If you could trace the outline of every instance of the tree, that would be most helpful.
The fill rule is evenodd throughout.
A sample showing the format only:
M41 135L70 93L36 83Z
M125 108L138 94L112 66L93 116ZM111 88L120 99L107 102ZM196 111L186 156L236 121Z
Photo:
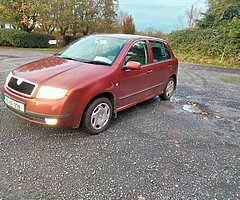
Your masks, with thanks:
M236 16L231 22L228 27L229 29L229 34L228 34L230 38L231 38L234 43L238 43L238 44L240 48L240 18L239 20Z
M45 34L52 34L55 29L56 29L57 25L57 10L59 2L55 0L47 1L49 0L40 0L42 5L40 10L39 11L39 17L38 19L40 28L42 29Z
M55 0L60 3L58 3L58 7L55 14L56 14L56 24L60 30L61 36L64 37L69 28L73 21L71 20L73 20L72 15L73 17L73 1L71 0Z
M0 19L1 23L8 23L13 25L13 27L18 28L24 31L31 32L32 32L36 25L37 19L37 8L40 6L38 1L32 0L0 0Z
M188 28L194 28L196 20L197 19L199 18L201 14L200 9L197 8L192 5L191 8L186 10L187 22Z
M133 17L130 15L128 16L127 16L123 19L122 26L122 32L126 34L134 34L136 32L135 25L133 21Z
M53 30L58 30L61 34L63 38L70 30L73 35L79 33L82 35L87 35L93 32L113 32L116 23L117 13L117 6L118 0L47 0L0 0L0 24L9 24L14 28L23 30L29 32L33 31L35 27L39 28L47 34L52 34Z
M113 32L116 30L114 29L117 18L117 0L101 0L100 3L101 6L98 7L97 12L96 26L96 30L99 32Z
M75 34L76 30L80 30L83 35L87 35L92 32L110 32L113 30L115 22L116 22L117 14L116 12L117 8L117 0L81 0L83 1L78 1L78 3L74 8L74 18L75 18L73 26L73 31Z
M230 23L233 19L234 17L239 18L240 18L240 1L238 0L208 0L209 8L206 13L203 14L203 19L197 21L197 26L201 28L211 28L216 27L220 25L225 25L226 23Z

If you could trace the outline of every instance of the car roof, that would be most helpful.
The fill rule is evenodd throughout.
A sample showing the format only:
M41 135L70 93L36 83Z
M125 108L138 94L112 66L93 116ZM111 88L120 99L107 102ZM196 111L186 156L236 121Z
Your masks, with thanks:
M155 40L159 40L164 41L163 39L159 38L152 37L148 36L139 35L127 34L97 34L94 36L103 36L115 38L130 40L133 39L137 39L135 40L140 39Z

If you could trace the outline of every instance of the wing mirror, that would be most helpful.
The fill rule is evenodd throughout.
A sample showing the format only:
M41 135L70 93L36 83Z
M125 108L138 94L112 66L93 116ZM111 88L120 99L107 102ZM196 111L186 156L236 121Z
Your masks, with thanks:
M139 70L141 68L141 64L138 62L130 61L126 63L125 69L135 70Z

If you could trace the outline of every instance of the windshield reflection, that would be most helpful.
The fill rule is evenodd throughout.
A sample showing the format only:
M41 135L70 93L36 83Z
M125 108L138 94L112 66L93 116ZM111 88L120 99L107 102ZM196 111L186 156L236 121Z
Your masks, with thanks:
M89 36L81 39L69 46L65 49L56 55L62 58L72 60L89 63L91 64L108 65L112 65L115 60L125 44L127 40L123 39L107 37L108 36Z

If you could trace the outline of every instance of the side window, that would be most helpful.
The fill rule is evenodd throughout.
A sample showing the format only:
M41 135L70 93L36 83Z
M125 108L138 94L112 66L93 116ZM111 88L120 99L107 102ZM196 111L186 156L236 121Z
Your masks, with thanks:
M125 66L127 62L132 61L139 62L141 65L145 65L149 63L148 57L148 53L146 41L140 41L133 44L133 45L130 49L125 59L124 65L125 63Z
M154 62L158 62L170 59L171 57L169 50L164 43L155 41L150 41L151 46L154 60Z

